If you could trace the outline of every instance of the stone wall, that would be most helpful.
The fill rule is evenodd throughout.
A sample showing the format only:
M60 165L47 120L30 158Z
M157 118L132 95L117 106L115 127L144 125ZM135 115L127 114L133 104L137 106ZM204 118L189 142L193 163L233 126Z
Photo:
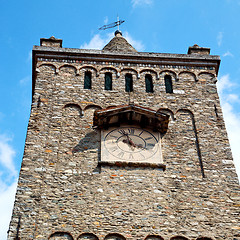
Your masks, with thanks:
M35 77L36 81L25 149L8 239L48 239L89 239L112 240L132 239L136 240L151 239L179 240L190 239L207 240L240 239L240 204L239 187L216 88L216 69L207 67L193 67L161 65L129 64L116 61L112 63L100 60L95 62L81 60L70 63L65 63L57 59L52 61L46 58L38 58L36 62ZM166 170L159 169L109 166L99 167L100 155L100 131L92 128L94 110L128 103L130 102L171 115L168 131L162 138L163 161L166 165ZM104 90L104 72L111 72L113 77L113 90ZM154 93L145 93L145 74L151 74L153 79ZM92 89L83 89L84 71L92 71ZM168 73L173 79L173 94L165 92L164 77ZM133 92L125 92L125 73L133 74Z

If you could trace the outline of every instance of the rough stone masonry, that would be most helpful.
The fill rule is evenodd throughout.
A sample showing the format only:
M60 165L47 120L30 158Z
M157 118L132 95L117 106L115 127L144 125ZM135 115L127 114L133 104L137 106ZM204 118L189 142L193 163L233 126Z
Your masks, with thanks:
M41 45L33 47L33 92L31 114L29 121L24 153L13 212L7 239L34 239L43 240L48 239L135 240L240 240L240 191L216 87L217 77L220 61L219 56L210 55L210 49L197 46L190 47L187 54L175 54L138 52L118 33L103 50L93 50L62 48L62 40L53 38L41 40ZM93 115L96 110L130 104L138 105L169 116L169 122L167 132L161 136L163 162L166 168L146 166L101 165L101 145L100 130L93 127ZM111 73L112 90L105 90L105 73ZM133 91L126 92L126 74L132 77ZM152 79L153 92L146 92L146 74ZM166 78L171 80L172 93L166 92ZM88 89L84 88L87 75L92 84Z

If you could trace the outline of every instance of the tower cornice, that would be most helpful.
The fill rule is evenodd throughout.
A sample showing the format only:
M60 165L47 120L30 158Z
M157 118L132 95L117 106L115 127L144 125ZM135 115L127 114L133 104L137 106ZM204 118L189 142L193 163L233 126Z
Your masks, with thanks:
M46 59L46 61L61 62L68 62L68 63L80 61L97 61L119 63L117 62L125 63L150 65L148 64L157 65L175 66L196 67L207 67L212 70L214 70L215 75L217 76L220 64L220 56L216 55L189 54L176 54L164 53L142 52L114 52L103 50L84 49L68 48L61 48L42 46L33 46L33 90L35 85L35 75L36 64L39 59Z

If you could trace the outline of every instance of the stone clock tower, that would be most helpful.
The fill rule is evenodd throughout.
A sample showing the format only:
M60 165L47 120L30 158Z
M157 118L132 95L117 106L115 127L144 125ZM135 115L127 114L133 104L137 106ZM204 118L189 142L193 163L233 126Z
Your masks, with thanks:
M217 77L220 61L219 56L210 55L210 49L195 45L189 48L187 54L176 54L137 52L124 38L118 30L114 38L101 50L93 50L62 48L62 40L53 38L41 39L40 46L33 47L33 96L31 113L13 213L7 239L70 240L240 240L240 191L216 88Z

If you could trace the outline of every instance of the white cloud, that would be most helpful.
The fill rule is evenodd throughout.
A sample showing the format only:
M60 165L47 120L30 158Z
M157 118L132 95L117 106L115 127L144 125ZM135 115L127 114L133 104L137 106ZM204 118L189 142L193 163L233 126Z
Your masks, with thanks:
M233 57L233 54L229 51L227 51L227 52L223 54L223 58L224 57L228 56Z
M8 143L12 140L11 139L5 135L0 135L0 211L1 215L0 220L0 239L4 239L3 240L7 238L7 232L12 212L12 208L13 206L16 188L17 180L17 172L14 163L13 159L14 161L15 152L11 145Z
M114 36L113 33L108 33L110 34L106 34L103 36L99 34L94 35L90 41L88 42L90 43L84 43L84 44L80 46L80 48L85 49L97 49L101 50ZM133 38L128 32L124 32L123 35L130 44L139 51L143 51L144 50L144 46L141 42L141 41L133 39Z
M217 43L219 47L221 46L223 38L223 32L219 32L217 36Z
M15 155L15 151L13 149L9 144L9 141L11 141L11 139L5 135L0 135L0 166L4 168L10 172L10 177L18 175L14 165L13 159ZM1 171L0 173L1 175Z
M3 182L0 181L0 211L1 215L0 220L0 239L4 240L7 239L7 233L9 226L10 221L12 213L12 210L14 202L16 189L17 184L17 180L15 178L15 180L10 186L6 186Z
M95 34L97 35L94 35L92 39L91 39L89 43L84 43L84 44L80 46L80 48L85 49L99 49L99 50L103 48L111 39L113 37L112 33L111 35L112 36L108 35L104 37L103 37L99 34Z
M138 51L144 51L144 46L141 41L137 40L134 40L130 35L128 32L126 32L123 34L128 42Z
M239 148L240 138L240 114L235 113L233 107L230 103L226 102L223 101L222 106L224 117L229 138L230 143L235 165L236 167L239 178L240 180L240 152Z
M227 100L230 102L234 103L235 102L240 103L240 100L238 95L236 94L228 94L227 96Z
M237 102L239 101L239 97L235 94L229 93L233 88L234 84L231 83L229 75L223 75L219 80L217 84L218 89L221 102L222 109L226 126L233 156L236 169L240 180L240 150L239 146L240 140L240 113L235 112L233 102Z
M235 85L230 81L229 74L225 74L227 75L222 76L217 83L217 86L219 94L223 97L223 93L224 89L226 92L226 89L230 89Z
M151 5L153 2L153 0L131 0L131 2L133 6L134 7L142 5Z

